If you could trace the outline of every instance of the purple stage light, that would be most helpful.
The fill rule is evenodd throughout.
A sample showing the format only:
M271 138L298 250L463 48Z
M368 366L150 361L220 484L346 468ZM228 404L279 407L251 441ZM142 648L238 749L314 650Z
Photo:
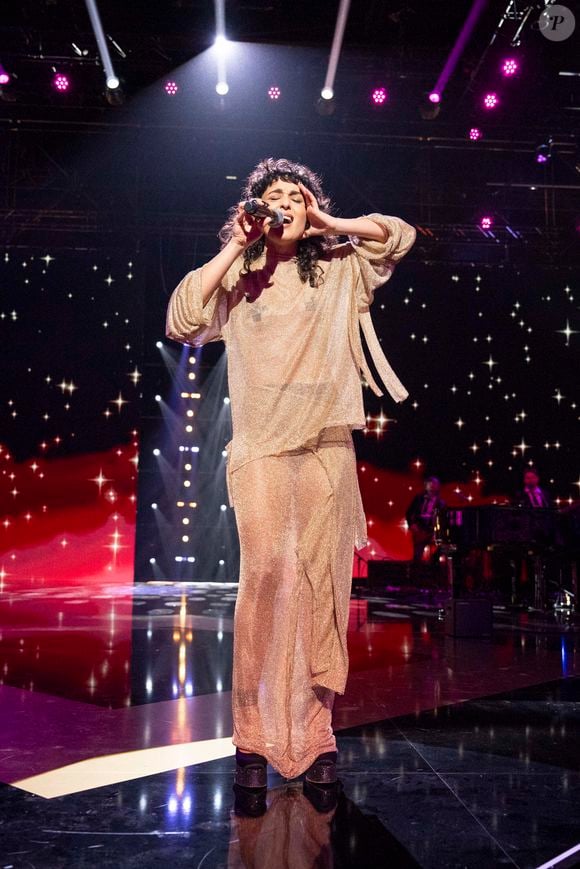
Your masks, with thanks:
M549 158L549 154L542 150L538 149L536 152L536 162L539 164L544 164L548 162Z
M378 87L373 89L371 96L372 102L376 105L381 105L386 102L387 98L387 91L385 87Z
M512 58L507 58L502 62L501 69L503 76L509 77L515 75L519 69L519 65L518 61Z
M486 109L490 110L496 108L499 102L499 99L496 93L491 92L486 94L483 100L483 104Z
M472 141L477 141L483 138L482 130L476 127L472 127L469 131L469 139Z
M270 99L276 101L280 99L281 95L281 89L277 86L271 86L268 90L268 95Z
M487 230L491 229L491 228L493 224L493 218L490 216L483 216L480 221L480 225L482 229Z
M52 84L55 89L60 92L66 92L70 87L70 80L66 74L60 73L56 73L53 78Z
M0 85L5 85L9 83L10 81L10 76L3 67L0 66Z
M430 102L437 104L439 103L441 98L439 93L436 91L434 91L429 94L429 98Z
M179 85L174 81L170 80L165 83L164 89L168 96L173 96L177 94L179 90Z

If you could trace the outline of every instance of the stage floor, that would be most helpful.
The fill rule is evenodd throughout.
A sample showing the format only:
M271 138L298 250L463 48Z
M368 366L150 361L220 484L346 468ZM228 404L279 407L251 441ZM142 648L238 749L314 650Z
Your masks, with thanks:
M266 812L255 818L234 813L230 696L233 611L237 588L219 585L94 583L51 587L32 579L26 587L0 587L0 867L220 867L450 867L539 866L580 843L577 807L580 802L580 625L575 617L495 611L492 639L459 639L447 636L439 597L427 594L352 597L349 629L350 674L346 695L336 699L334 722L338 740L341 788L335 805L325 806L303 793L302 780L288 782L271 772Z

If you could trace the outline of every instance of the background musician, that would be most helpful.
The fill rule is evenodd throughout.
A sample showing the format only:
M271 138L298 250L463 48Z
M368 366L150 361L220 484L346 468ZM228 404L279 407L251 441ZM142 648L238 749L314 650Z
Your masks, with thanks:
M520 507L524 507L536 509L541 508L548 508L552 506L552 501L550 496L546 490L540 486L540 478L538 472L535 468L531 467L525 470L523 478L523 489L515 495L515 504Z
M411 502L406 512L406 520L412 536L413 544L413 564L421 563L425 547L433 543L435 526L440 523L446 506L440 497L440 482L437 477L431 476L424 479L424 492L416 495Z

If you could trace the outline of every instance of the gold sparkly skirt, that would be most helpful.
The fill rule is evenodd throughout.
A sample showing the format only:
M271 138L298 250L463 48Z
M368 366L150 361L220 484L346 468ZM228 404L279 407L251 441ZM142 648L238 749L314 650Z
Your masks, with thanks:
M234 621L234 653L232 699L235 745L242 750L260 753L286 778L302 774L319 754L336 749L331 719L335 692L344 693L348 671L346 639L354 547L365 539L365 527L351 434L347 427L328 428L299 449L279 455L264 456L249 462L230 474L230 489L238 527L241 555L239 588Z

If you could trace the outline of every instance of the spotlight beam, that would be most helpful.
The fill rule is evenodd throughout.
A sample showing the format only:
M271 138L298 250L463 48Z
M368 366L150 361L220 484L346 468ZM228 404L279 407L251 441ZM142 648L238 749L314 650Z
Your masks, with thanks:
M103 68L104 68L108 87L118 87L118 79L115 73L101 21L97 5L95 0L85 0L85 2L98 48Z
M214 0L216 29L215 44L217 52L217 81L216 90L221 96L228 92L227 78L226 59L227 41L225 33L225 0Z
M332 94L334 89L334 85L345 29L350 7L350 0L340 0L336 23L329 59L323 91Z
M433 90L437 94L441 95L453 73L462 54L481 15L487 4L487 0L474 0L473 4L450 53L446 61L442 71Z

